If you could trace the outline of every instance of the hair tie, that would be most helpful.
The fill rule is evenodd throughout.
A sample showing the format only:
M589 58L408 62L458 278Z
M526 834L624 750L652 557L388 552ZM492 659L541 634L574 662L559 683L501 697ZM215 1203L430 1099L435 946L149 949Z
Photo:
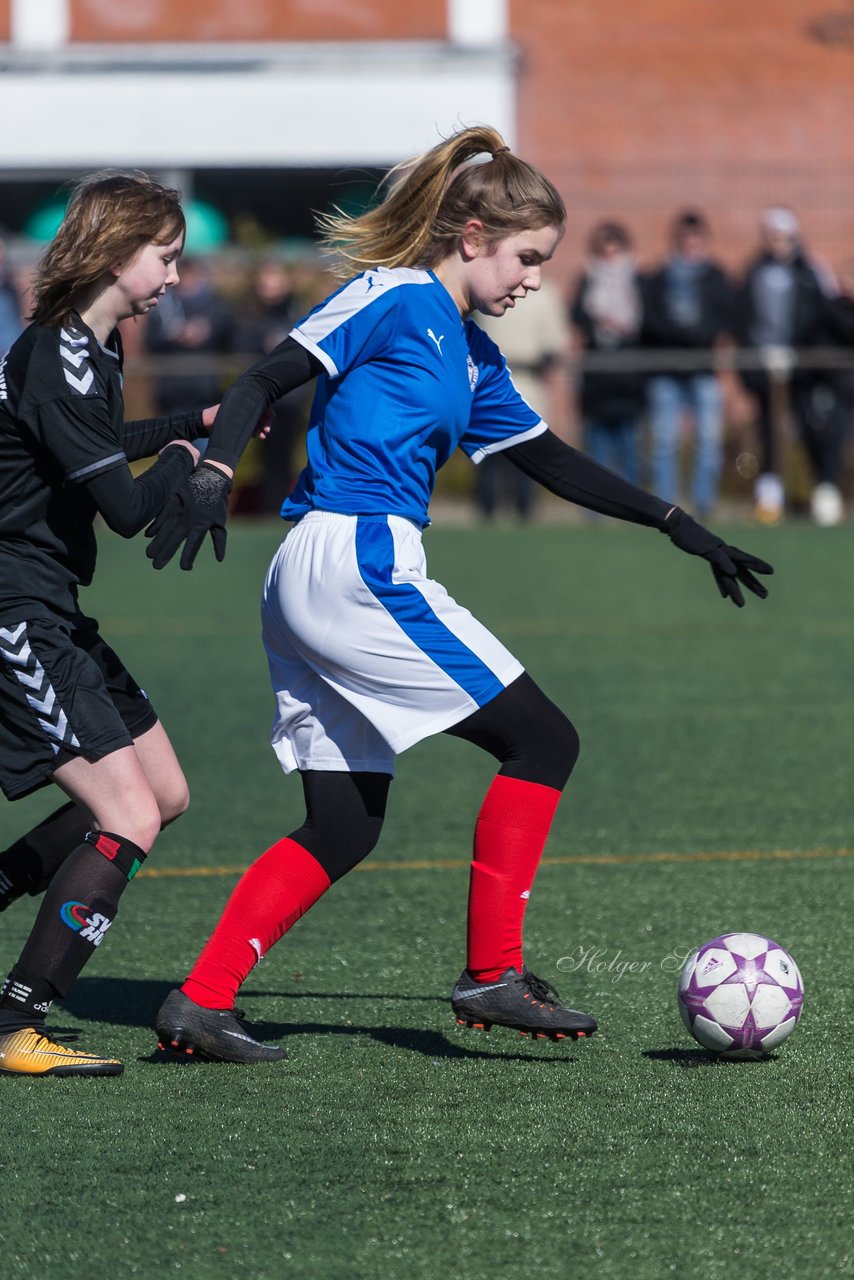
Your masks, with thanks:
M493 151L492 156L493 159L497 158L500 154L505 153L509 153L511 150L510 146L504 145Z

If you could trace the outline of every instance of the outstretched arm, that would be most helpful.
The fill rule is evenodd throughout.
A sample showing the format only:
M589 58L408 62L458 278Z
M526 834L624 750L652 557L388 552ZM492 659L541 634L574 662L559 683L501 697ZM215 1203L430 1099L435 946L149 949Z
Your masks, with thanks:
M216 558L221 562L225 553L228 500L234 470L264 411L280 397L315 377L322 369L320 362L290 336L238 379L225 395L212 427L204 460L173 496L146 532L151 540L145 552L157 570L164 567L183 544L180 568L190 570L207 533L211 533Z
M530 440L506 449L505 456L525 473L562 498L599 513L656 528L668 535L675 546L689 554L697 555L709 562L720 593L740 607L744 604L741 584L762 599L767 596L767 588L753 575L774 573L772 567L762 560L725 543L679 508L635 486L562 441L549 430Z

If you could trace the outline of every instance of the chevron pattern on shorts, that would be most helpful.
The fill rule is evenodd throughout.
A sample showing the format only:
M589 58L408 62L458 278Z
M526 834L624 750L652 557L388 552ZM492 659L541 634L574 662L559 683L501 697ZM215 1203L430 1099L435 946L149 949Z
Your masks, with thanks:
M66 383L75 391L82 395L86 395L94 383L94 372L88 364L89 353L88 348L89 336L61 327L59 349Z
M27 634L26 622L22 622L15 628L0 627L0 656L10 666L21 685L27 690L26 700L36 713L40 725L50 740L53 751L57 753L62 744L79 747L79 740L70 730L65 713L58 703L55 692L42 666L31 649Z

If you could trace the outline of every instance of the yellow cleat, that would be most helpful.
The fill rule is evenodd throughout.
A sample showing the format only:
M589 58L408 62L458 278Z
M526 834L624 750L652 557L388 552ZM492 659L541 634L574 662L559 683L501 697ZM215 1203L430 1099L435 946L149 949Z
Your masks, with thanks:
M31 1027L19 1030L0 1036L0 1074L43 1076L118 1075L125 1069L120 1061L87 1054L65 1045L53 1042L46 1034Z

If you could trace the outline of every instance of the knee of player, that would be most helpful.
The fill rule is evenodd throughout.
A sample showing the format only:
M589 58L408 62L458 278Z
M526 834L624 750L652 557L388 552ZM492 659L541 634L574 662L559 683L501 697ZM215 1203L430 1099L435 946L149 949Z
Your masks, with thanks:
M548 739L551 745L551 751L555 760L559 761L568 779L576 764L580 754L580 738L577 730L574 725L564 713L555 707L552 721L548 727Z
M180 781L176 781L171 787L157 796L157 800L160 816L160 826L164 827L183 815L188 809L190 801L190 793L186 781L182 776Z
M565 743L564 748L568 757L571 757L573 766L577 761L580 754L580 736L574 724L565 716Z
M368 856L376 846L379 840L383 824L381 819L362 817L360 820L353 822L345 838L340 838L325 851L326 856L327 872L333 882L340 878Z
M340 879L368 856L376 846L379 840L383 824L382 818L351 814L346 825L338 821L324 822L313 822L292 833L291 838L308 850L323 868L332 883Z
M147 853L154 843L160 831L162 823L160 809L153 792L146 795L137 795L126 807L117 826L127 838L131 840Z
M378 844L383 826L383 818L368 818L363 820L357 829L354 844L359 860L369 855Z

